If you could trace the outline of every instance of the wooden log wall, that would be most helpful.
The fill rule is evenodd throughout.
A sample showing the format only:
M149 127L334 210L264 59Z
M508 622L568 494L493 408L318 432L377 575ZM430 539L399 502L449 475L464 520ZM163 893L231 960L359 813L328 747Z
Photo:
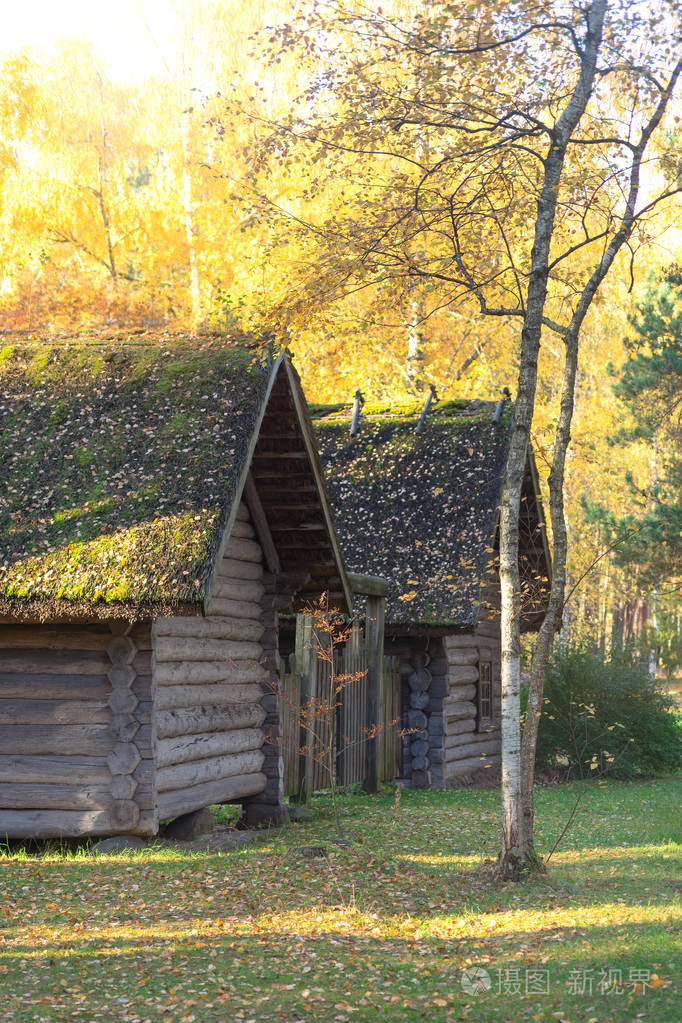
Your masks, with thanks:
M406 730L407 750L405 759L409 761L409 768L412 788L429 788L431 784L431 762L428 723L429 719L430 689L433 680L430 655L422 649L416 648L399 662L401 673L404 677L403 689L404 693L404 726Z
M285 741L292 741L291 731L285 731L284 716L288 717L288 724L297 737L298 731L291 705L283 708L283 700L287 700L287 693L282 690L282 675L279 650L279 612L291 612L297 584L295 580L283 574L263 573L264 592L261 599L262 651L261 662L264 672L261 688L261 702L265 715L263 724L264 734L263 751L264 757L262 769L266 779L265 787L260 792L248 799L243 800L246 822L251 825L278 826L288 820L288 811L284 803L285 787Z
M444 788L443 764L444 760L443 707L444 701L448 693L449 684L448 677L448 663L446 658L442 639L436 638L429 641L428 650L430 658L429 668L432 678L429 694L430 699L429 706L428 726L430 753L431 788Z
M482 621L474 634L455 634L443 638L443 651L447 669L447 693L442 703L442 768L443 784L447 787L461 786L484 780L496 780L499 775L500 761L500 679L501 665L499 628L495 622ZM492 697L492 720L488 723L478 721L477 697L479 677L479 665L482 661L491 663Z
M429 788L432 783L431 735L429 729L429 711L433 681L431 658L423 638L397 637L387 637L385 649L387 657L394 662L395 683L398 690L395 697L396 714L400 715L397 757L399 773L416 788Z
M101 624L82 625L0 625L0 835L15 838L53 838L122 833L155 834L158 824L155 812L152 716L151 641L149 625Z
M219 567L207 617L158 618L153 625L153 667L156 690L155 702L157 807L161 819L175 817L214 803L235 802L263 792L268 782L263 769L265 762L263 726L268 712L262 703L267 674L262 662L264 627L261 620L264 591L262 553L245 505L241 505Z

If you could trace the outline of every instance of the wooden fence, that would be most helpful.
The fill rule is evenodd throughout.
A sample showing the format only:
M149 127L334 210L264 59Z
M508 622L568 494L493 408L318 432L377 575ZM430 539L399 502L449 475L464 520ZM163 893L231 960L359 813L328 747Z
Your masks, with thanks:
M383 657L379 688L378 714L375 721L368 721L367 656L364 633L358 625L354 627L347 642L333 651L333 666L328 658L317 653L320 642L310 618L299 614L297 621L296 648L287 665L283 664L280 679L283 725L283 746L285 795L306 800L312 792L330 788L330 769L338 785L346 786L366 780L368 743L372 735L376 737L378 781L389 781L397 776L400 745L400 695L399 676L394 658Z

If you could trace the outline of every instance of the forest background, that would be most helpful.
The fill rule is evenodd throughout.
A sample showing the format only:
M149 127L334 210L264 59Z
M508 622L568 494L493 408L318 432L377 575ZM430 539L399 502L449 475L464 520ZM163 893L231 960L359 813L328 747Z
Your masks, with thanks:
M370 401L420 394L433 383L441 398L497 398L505 386L513 388L518 372L518 321L484 318L473 298L453 298L432 282L401 287L388 280L341 295L327 283L315 228L358 201L368 175L356 156L333 160L316 146L298 145L295 159L276 142L295 107L334 104L318 55L273 50L271 25L281 30L303 6L290 0L194 0L192 4L156 3L123 3L124 31L111 32L112 49L100 38L29 39L9 33L0 62L0 321L3 347L11 344L16 332L57 333L91 328L108 332L208 327L229 330L275 330L287 337L310 401L345 401L359 386ZM623 562L608 520L643 514L659 469L649 438L633 439L632 411L613 390L634 332L630 320L654 280L682 261L681 206L672 202L651 214L598 294L585 326L566 494L569 529L569 590L579 581L564 618L565 635L608 649L612 636L636 639L644 651L655 642L665 668L679 658L679 606L674 575L655 587L642 561ZM561 339L548 331L542 343L533 443L541 475L546 476L558 410L563 353ZM383 189L403 170L387 158L372 181ZM392 0L384 7L407 18L423 4ZM653 188L661 171L661 147L644 170ZM679 131L679 109L672 111L661 140ZM85 23L75 7L71 36ZM602 507L599 515L585 513L585 502Z

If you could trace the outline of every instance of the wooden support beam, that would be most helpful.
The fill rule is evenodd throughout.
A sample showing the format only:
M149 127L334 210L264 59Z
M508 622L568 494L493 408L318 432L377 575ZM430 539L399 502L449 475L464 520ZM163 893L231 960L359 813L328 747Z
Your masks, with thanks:
M367 654L367 726L369 733L366 750L365 773L365 787L369 793L376 793L378 789L378 736L377 729L379 725L379 699L383 656L385 609L386 599L384 595L369 595L367 601L365 628L365 638Z
M330 546L326 542L322 543L319 538L301 536L296 542L284 542L280 540L278 543L278 549L283 556L286 555L286 561L290 562L293 560L303 563L307 563L313 550L317 556L328 554L330 561L333 557L333 552ZM329 563L327 561L325 575L329 568Z
M280 522L272 524L271 532L289 532L294 533L298 531L326 531L326 525L320 522L316 522L292 524L291 522Z
M261 467L254 461L252 468L252 473L256 479L270 480L275 479L281 480L283 475L283 467ZM296 490L299 490L299 481L305 481L310 480L311 474L307 469L303 471L286 471L286 478L288 482L293 480L297 481Z
M303 494L310 494L312 499L304 504L292 504L282 503L282 493L281 488L268 487L268 484L258 489L262 501L266 502L269 511L279 510L283 511L296 510L300 510L308 512L312 508L317 508L317 503L315 499L316 489L313 484L304 483L296 487L295 499L299 500L303 499Z
M300 700L298 704L302 711L309 707L311 702L315 659L313 620L309 615L297 615L297 624L296 648L300 653L297 667L300 674ZM312 795L313 773L313 758L311 753L307 755L299 754L299 786L299 796L303 802L309 802ZM311 720L306 724L301 713L299 732L299 750L313 747L315 722Z
M298 459L303 460L308 458L307 453L299 449L295 450L281 451L268 451L257 449L254 455L254 462L256 463L265 459L275 460L288 459Z
M387 580L378 577L366 576L353 573L346 573L353 593L359 595L365 595L371 597L387 597L390 591L390 584Z

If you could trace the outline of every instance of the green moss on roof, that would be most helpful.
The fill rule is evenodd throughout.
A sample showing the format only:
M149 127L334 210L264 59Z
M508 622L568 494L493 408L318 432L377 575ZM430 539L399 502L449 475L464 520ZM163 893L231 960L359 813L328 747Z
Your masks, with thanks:
M365 419L378 417L387 418L419 418L424 404L424 398L409 397L374 402L366 402L362 409L362 415ZM352 406L347 403L338 403L334 404L313 404L309 406L311 417L318 420L328 419L345 421L351 413ZM431 406L430 416L434 416L439 418L461 414L470 408L470 402L462 399L454 399L436 403Z
M509 436L510 404L498 424L492 422L495 403L451 401L433 406L421 436L414 432L422 400L364 407L358 437L349 436L351 406L313 406L311 412L346 563L350 571L381 576L391 581L386 620L393 626L475 626L479 615L481 583L492 556L491 547Z
M0 375L0 599L151 602L200 602L270 375L247 344L219 337L192 338L162 334L111 340L96 338L30 339L1 348Z

